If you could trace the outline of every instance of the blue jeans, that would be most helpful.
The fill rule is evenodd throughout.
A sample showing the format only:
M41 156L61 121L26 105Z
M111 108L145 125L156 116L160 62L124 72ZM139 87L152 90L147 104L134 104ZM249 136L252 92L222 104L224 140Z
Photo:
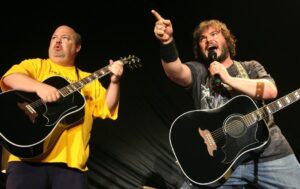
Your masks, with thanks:
M248 188L271 189L300 189L300 165L296 158L294 154L276 160L254 164L239 165L234 171L229 179L221 186L216 189L231 189L235 188L244 189ZM194 186L184 183L180 189L196 189L199 187Z
M229 179L220 187L217 189L229 189L233 186L245 186L249 183L251 183L258 188L273 189L300 189L300 165L296 158L294 154L276 160L254 164L239 165L235 170Z

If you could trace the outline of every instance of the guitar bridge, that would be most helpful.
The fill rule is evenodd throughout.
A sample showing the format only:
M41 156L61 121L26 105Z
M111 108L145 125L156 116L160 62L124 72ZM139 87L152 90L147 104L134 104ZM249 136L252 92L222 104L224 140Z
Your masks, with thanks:
M210 132L211 131L205 130L207 129L203 130L202 131L199 127L198 131L200 135L203 139L205 144L206 144L209 155L213 157L213 151L218 149L217 148L217 147L215 142Z
M27 115L33 124L34 123L36 122L36 117L38 117L38 113L27 103L18 103L18 107L26 114L24 115Z

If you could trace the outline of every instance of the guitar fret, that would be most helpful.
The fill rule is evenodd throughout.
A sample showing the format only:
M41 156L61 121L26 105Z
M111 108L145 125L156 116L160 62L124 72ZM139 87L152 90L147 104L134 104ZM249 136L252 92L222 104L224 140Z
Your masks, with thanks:
M256 114L256 118L255 122L256 122L262 119L265 113L265 110L263 109L258 109L256 112L255 110Z
M244 117L244 119L245 117L244 122L248 124L246 125L252 125L253 121L254 123L256 119L256 117L254 113L250 113L249 115Z
M248 125L252 125L253 121L254 123L256 119L256 117L254 113L251 113L249 117L247 118L249 118L248 121Z
M290 104L291 101L289 97L287 95L284 99L286 100L284 101L288 103L286 104Z
M70 86L66 86L66 88L70 94L71 93L75 91L70 87Z
M279 99L276 103L277 107L280 109L286 105L284 104L286 104L284 99L283 98Z
M92 75L95 77L93 78L98 78L99 76L97 72L94 72Z
M100 70L102 75L106 74L109 70L108 67L109 66L105 67L104 68Z
M100 74L103 75L105 74L104 68L103 70L100 70Z
M246 115L241 118L243 122L247 124L247 117L250 115Z
M79 83L77 82L73 84L76 88L77 90L81 88L83 86Z
M280 109L279 106L280 108L279 104L281 103L277 103L280 101L278 100L276 101L271 103L266 107L265 107L267 110L269 114L270 114L279 110Z
M281 104L281 100L278 100L277 103L278 107L281 108L283 107L282 102Z
M66 88L65 87L61 89L61 94L62 92L63 96L66 96L68 94Z
M297 100L298 98L296 92L295 94L291 94L290 97L290 98L293 102Z
M75 92L77 89L73 84L71 85L70 85L73 89Z
M265 109L267 110L268 114L272 114L272 112L269 106L266 106Z
M300 97L300 95L298 91L294 93L296 94L295 95L296 99L299 99Z
M243 119L244 123L248 126L250 126L267 116L266 113L266 111L270 113L271 113L270 109L268 107L264 107L267 109L261 108L263 109L259 109L243 117Z
M87 81L89 82L95 79L96 78L89 77L85 79L89 80Z
M87 82L85 77L84 79L83 79L80 81L79 82L82 86L86 85L88 82L88 80Z
M83 80L79 80L81 81L76 82L82 86L84 86L84 84Z
M282 98L282 100L284 104L284 106L286 106L290 104L291 102L291 97L289 96L285 96L287 97Z

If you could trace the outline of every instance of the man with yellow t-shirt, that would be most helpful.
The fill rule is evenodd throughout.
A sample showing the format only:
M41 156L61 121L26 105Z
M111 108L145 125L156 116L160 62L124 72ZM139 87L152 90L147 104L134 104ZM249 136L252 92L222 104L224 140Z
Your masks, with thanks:
M9 156L7 168L7 178L6 189L21 189L28 188L32 189L65 188L80 189L87 188L87 177L86 172L88 169L86 164L89 154L89 145L90 133L94 118L106 119L107 118L115 120L118 115L118 110L120 90L120 78L123 72L123 64L119 61L115 61L110 60L108 68L111 73L110 83L107 89L102 86L100 82L96 79L92 81L83 87L80 92L84 100L82 111L84 113L82 119L68 129L62 131L50 152L43 157L33 161L29 161L11 154ZM90 75L91 74L78 69L75 65L76 57L81 48L81 36L72 28L65 25L57 27L52 36L48 51L49 59L43 59L39 58L23 60L20 64L13 65L4 75L1 80L1 87L2 91L15 90L31 93L35 93L44 103L54 103L64 96L61 91L54 86L43 81L54 76L63 78L70 83L74 83ZM11 126L8 123L7 127Z

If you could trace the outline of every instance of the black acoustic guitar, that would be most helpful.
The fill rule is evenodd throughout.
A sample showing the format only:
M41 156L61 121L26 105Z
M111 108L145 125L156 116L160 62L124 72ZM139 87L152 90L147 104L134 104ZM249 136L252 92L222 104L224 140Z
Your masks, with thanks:
M37 159L42 157L50 151L63 131L82 121L84 114L85 99L79 90L92 81L100 78L110 73L109 65L72 84L63 78L58 76L51 77L42 82L58 88L61 95L61 97L59 101L52 103L45 103L34 93L29 93L17 90L11 90L0 93L0 103L4 110L1 115L1 128L0 126L1 141L2 145L11 153L23 159L32 160ZM140 59L132 54L127 57L119 59L123 64L132 68L140 66Z
M176 118L172 124L170 129L169 136L170 143L177 162L182 172L190 182L196 185L217 186L225 182L231 174L234 169L253 152L263 149L269 141L269 131L265 119L272 114L300 99L300 89L299 89L287 95L262 107L258 108L254 101L249 97L244 95L236 96L222 106L216 109L204 110L195 110L186 112Z

